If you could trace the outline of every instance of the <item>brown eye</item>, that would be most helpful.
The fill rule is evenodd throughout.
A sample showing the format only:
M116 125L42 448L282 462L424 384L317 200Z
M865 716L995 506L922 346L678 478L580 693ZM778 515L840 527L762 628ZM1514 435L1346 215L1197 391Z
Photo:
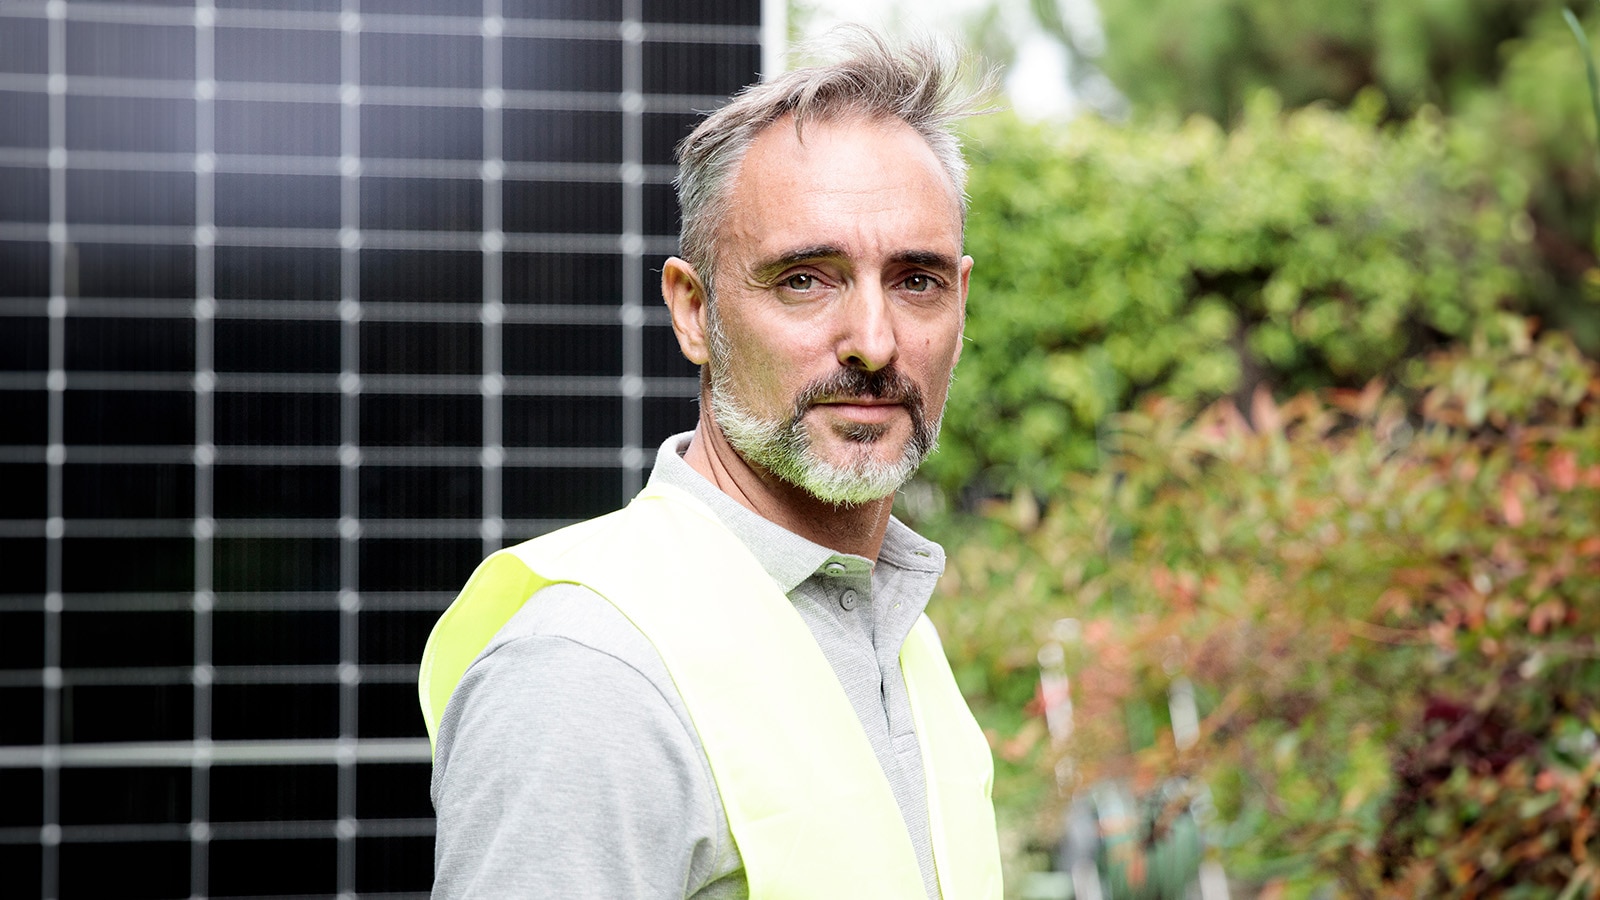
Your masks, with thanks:
M807 273L796 273L789 276L782 282L784 286L791 290L800 291L806 291L812 289L816 284L816 277Z
M932 290L936 286L934 280L931 276L919 273L907 277L903 282L903 286L908 290L918 293L926 292Z

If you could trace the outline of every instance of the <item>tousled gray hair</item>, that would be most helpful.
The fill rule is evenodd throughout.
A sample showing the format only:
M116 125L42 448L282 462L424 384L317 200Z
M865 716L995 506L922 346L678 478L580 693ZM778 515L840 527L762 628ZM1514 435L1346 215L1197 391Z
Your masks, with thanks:
M825 42L842 46L846 56L837 62L803 67L746 88L705 119L676 148L679 170L675 183L681 212L680 253L696 270L709 292L712 288L718 223L723 220L733 177L751 144L769 125L792 113L797 136L808 122L832 122L855 116L870 120L897 119L915 130L928 144L955 189L965 218L967 167L952 126L959 120L980 110L981 99L989 90L992 77L981 78L977 90L964 90L960 55L946 43L922 39L895 50L874 32L859 26L847 26L831 31Z

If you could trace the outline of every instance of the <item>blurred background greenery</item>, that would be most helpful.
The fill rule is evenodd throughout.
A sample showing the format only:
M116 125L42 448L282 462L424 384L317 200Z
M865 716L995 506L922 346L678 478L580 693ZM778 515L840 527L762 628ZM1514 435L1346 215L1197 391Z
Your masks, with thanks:
M937 454L905 495L901 515L947 545L951 564L933 609L959 677L997 752L999 806L1012 895L1068 896L1070 883L1026 876L1062 864L1063 816L1107 784L1134 801L1135 814L1111 823L1102 804L1095 861L1110 897L1188 896L1195 869L1163 850L1191 831L1236 896L1600 896L1600 219L1600 171L1583 54L1554 0L1097 0L974 3L939 25L1010 69L1012 95L1029 90L1021 50L1044 36L1061 50L1053 88L1071 100L1053 116L998 114L972 124L969 251L976 259L965 350ZM801 32L831 20L821 4L796 4L791 21ZM1573 7L1592 40L1600 26L1600 6Z

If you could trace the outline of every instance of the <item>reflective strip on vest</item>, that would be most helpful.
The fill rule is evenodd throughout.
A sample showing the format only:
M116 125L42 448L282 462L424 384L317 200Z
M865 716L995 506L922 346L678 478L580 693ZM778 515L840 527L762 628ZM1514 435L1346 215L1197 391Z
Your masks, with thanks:
M754 898L919 898L925 895L919 865L894 795L840 683L793 605L739 540L699 501L672 486L651 485L625 509L498 552L486 559L435 627L425 650L418 689L431 742L456 684L502 625L539 589L554 582L580 583L606 598L650 640L674 681L707 755ZM923 616L903 646L900 657L925 769L934 857L944 900L998 900L1002 894L997 839L991 799L992 761L987 743L958 691L933 625Z

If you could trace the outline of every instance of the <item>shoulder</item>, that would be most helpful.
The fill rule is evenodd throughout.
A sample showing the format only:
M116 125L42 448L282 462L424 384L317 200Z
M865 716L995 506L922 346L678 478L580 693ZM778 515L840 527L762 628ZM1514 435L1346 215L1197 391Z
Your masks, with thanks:
M606 713L606 721L651 720L676 744L684 744L699 753L698 740L681 699L652 644L612 604L584 586L558 582L538 591L495 635L464 674L450 700L440 727L437 752L438 768L448 760L465 733L490 733L509 738L512 732L546 727L578 714L592 720ZM537 734L543 743L561 735Z
M490 642L461 679L440 724L432 789L439 825L436 865L441 897L495 895L491 885L517 884L520 890L558 897L585 879L618 896L652 896L657 883L700 884L724 874L730 838L709 766L683 705L651 643L605 599L578 584L554 584L536 593Z

